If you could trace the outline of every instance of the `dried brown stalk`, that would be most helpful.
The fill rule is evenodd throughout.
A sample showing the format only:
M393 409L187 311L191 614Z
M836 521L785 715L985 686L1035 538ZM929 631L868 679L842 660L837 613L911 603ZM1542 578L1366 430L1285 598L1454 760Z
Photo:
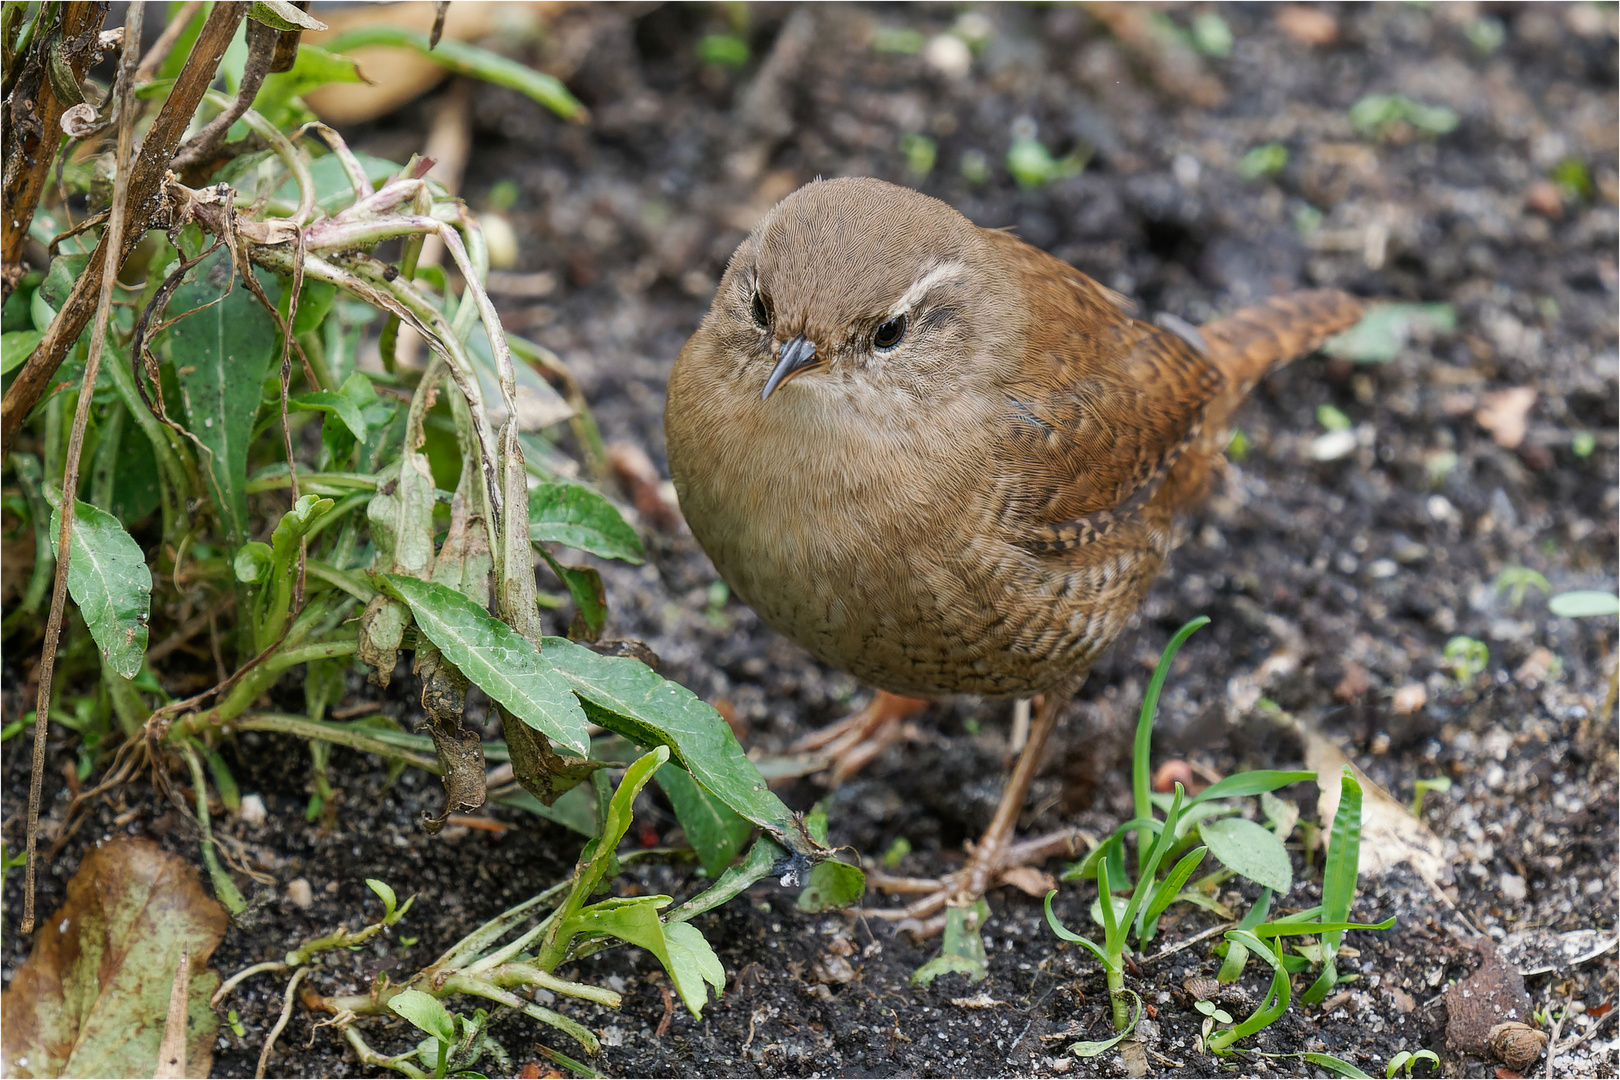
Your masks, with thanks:
M33 931L37 857L37 838L53 677L67 593L68 571L72 556L71 542L82 450L106 336L118 264L104 261L91 341L68 448L63 477L55 579L38 679L31 782L27 816L27 852L25 907L21 930L25 935ZM103 236L107 247L121 247L128 215L129 164L133 151L133 112L131 108L134 71L139 59L144 0L133 0L126 13L126 44L119 64L114 93L120 118L116 154L117 168L110 216Z

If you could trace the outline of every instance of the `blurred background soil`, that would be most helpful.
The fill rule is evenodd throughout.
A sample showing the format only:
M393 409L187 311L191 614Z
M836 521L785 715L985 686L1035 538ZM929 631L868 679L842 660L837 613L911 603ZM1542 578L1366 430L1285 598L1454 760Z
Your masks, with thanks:
M1400 916L1392 932L1350 935L1341 970L1360 975L1320 1008L1296 1007L1248 1045L1269 1052L1330 1051L1377 1075L1397 1050L1436 1049L1448 1075L1504 1075L1483 1057L1448 1046L1444 989L1481 963L1469 927L1496 941L1531 930L1614 932L1616 883L1615 620L1558 618L1535 587L1517 604L1491 586L1504 567L1533 568L1557 591L1616 588L1616 17L1614 5L798 5L751 4L515 7L491 43L560 77L592 109L589 123L568 126L514 91L454 83L347 133L356 147L400 161L419 150L441 107L467 93L472 142L461 193L476 210L502 212L518 241L500 311L510 328L550 346L578 377L607 440L643 451L665 479L661 417L666 374L737 244L772 203L815 176L874 175L937 195L983 226L1009 228L1141 304L1198 323L1276 291L1334 285L1366 298L1450 305L1456 327L1422 327L1380 364L1310 356L1265 380L1239 418L1245 442L1131 630L1099 664L1058 737L1021 825L1029 831L1077 823L1100 835L1130 814L1129 733L1154 658L1176 626L1201 613L1214 620L1183 649L1161 703L1155 761L1183 759L1196 770L1304 767L1300 725L1322 733L1400 801L1420 778L1450 777L1422 815L1443 850L1444 880L1432 886L1407 865L1362 885L1356 917ZM651 956L624 947L589 959L574 974L624 993L621 1011L559 1005L602 1034L606 1075L1123 1075L1120 1056L1066 1057L1075 1038L1106 1038L1106 996L1097 966L1049 934L1036 901L1007 888L991 895L989 980L907 984L936 946L845 915L805 915L770 881L699 922L727 966L728 989L698 1020L666 1011L663 978ZM443 798L437 779L409 770L390 784L383 761L335 748L336 820L306 825L308 753L294 740L246 734L225 751L243 791L261 795L267 816L225 823L276 881L256 930L232 930L213 961L224 975L377 912L365 876L420 897L399 933L325 965L315 978L326 993L358 991L381 970L406 975L480 921L558 880L579 852L575 833L495 807L496 828L420 829ZM750 746L770 754L860 702L865 690L763 627L723 589L679 519L661 521L657 487L640 491L647 566L602 565L612 609L607 635L647 641L666 674L721 708ZM989 820L1008 755L1008 706L965 699L932 707L907 741L836 792L801 779L778 789L796 810L824 801L835 841L874 856L907 839L901 873L940 873ZM1567 1010L1551 1076L1612 1074L1617 1067L1614 951L1526 979L1532 1007ZM1181 985L1219 965L1199 943L1148 964L1129 981L1151 1007L1147 1046L1155 1075L1207 1076L1221 1066L1193 1049L1200 1021ZM85 844L120 831L147 833L194 859L196 842L147 790L133 789L84 828L42 881L41 910L53 910ZM215 1074L251 1075L283 987L262 976L232 995L244 1034L221 1027ZM363 1074L332 1031L298 1008L270 1064L271 1075ZM1350 108L1374 93L1456 113L1444 134L1397 116L1371 134L1351 124ZM632 871L623 887L685 896L703 886L687 862ZM1441 651L1455 634L1484 641L1490 659L1477 683L1459 685ZM1057 176L1026 188L1008 171L1008 149L1021 138L1044 145ZM421 713L408 677L383 694L356 681L346 705L375 701L409 724ZM679 839L668 810L648 799L632 837L650 845ZM546 1033L509 1019L494 1032L521 1066ZM1215 924L1210 913L1178 910L1163 921L1166 946ZM1063 885L1056 907L1071 928L1086 925L1091 886ZM19 815L28 754L7 751L6 817ZM1301 1059L1246 1057L1250 1075L1323 1075ZM1298 852L1290 910L1316 903L1317 885ZM372 1046L396 1052L416 1036L372 1023ZM30 944L12 933L4 955L7 982ZM1304 784L1287 792L1312 818L1316 791ZM1254 963L1237 994L1264 990Z

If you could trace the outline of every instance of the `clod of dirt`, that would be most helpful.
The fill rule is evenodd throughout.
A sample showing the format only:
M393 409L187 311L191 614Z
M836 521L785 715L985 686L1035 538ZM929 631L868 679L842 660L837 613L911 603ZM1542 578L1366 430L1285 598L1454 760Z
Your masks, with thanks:
M1500 1057L1493 1044L1500 1026L1513 1022L1521 1025L1531 1012L1531 1004L1525 989L1523 978L1517 970L1499 957L1493 943L1486 941L1477 946L1483 958L1481 966L1466 980L1451 987L1444 995L1448 1011L1447 1042L1453 1050L1464 1053L1480 1053L1488 1050Z
M1496 1025L1489 1033L1488 1046L1490 1052L1514 1070L1523 1073L1536 1063L1549 1040L1548 1034L1520 1022L1510 1022Z

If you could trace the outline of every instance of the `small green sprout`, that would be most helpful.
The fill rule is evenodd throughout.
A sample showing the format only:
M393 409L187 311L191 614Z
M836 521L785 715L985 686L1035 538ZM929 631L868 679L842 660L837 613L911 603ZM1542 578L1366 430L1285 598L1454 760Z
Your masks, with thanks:
M871 48L875 51L881 53L903 55L916 55L923 49L925 42L924 35L919 31L909 28L880 28L874 32L870 41Z
M734 34L726 33L708 33L700 40L697 47L698 59L705 65L738 69L745 67L750 60L750 50L746 41Z
M1089 153L1084 153L1078 148L1061 159L1054 158L1046 146L1033 136L1016 138L1009 147L1006 158L1007 169L1022 188L1036 188L1077 175L1083 170L1089 158Z
M1506 30L1501 20L1491 16L1479 16L1468 23L1464 29L1465 35L1473 46L1482 54L1492 54L1506 41Z
M227 1011L227 1023L237 1038L246 1038L246 1029L241 1022L238 1011L233 1008Z
M1247 152L1239 162L1238 172L1245 180L1254 180L1279 173L1287 166L1289 159L1289 151L1283 144L1274 142L1255 147Z
M908 838L901 836L896 838L882 857L882 862L886 869L894 869L912 850L912 845Z
M1316 415L1319 424L1328 431L1338 431L1350 429L1353 425L1349 417L1342 411L1330 403L1322 403L1317 406Z
M1208 1000L1195 1001L1195 1009L1204 1015L1219 1023L1230 1024L1234 1022L1231 1015Z
M1348 119L1357 131L1386 139L1398 125L1404 124L1424 134L1434 136L1446 134L1455 129L1459 121L1458 113L1448 107L1422 105L1402 95L1375 94L1361 98L1349 110Z
M898 147L906 160L908 173L917 178L927 177L932 171L937 159L937 147L934 140L925 135L917 133L908 133L901 136Z
M1441 776L1417 780L1414 785L1414 793L1409 807L1414 816L1421 816L1423 803L1427 793L1431 791L1442 793L1450 792L1452 784L1451 777Z
M1226 450L1227 457L1233 461L1240 462L1246 458L1250 445L1247 435L1240 427L1234 427L1231 432Z
M1573 200L1586 200L1591 198L1593 188L1590 172L1585 163L1577 158L1570 157L1562 160L1550 170L1550 178L1566 198Z
M1212 11L1204 11L1193 18L1191 30L1192 42L1197 51L1207 56L1215 58L1224 58L1231 54L1234 43L1234 37L1229 26L1221 16Z
M975 186L981 186L989 180L989 166L987 157L982 151L969 149L963 153L959 168L961 176L969 183Z
M1509 566L1500 571L1493 582L1493 591L1498 594L1509 592L1508 603L1509 608L1516 610L1522 605L1527 589L1533 586L1545 595L1551 593L1551 586L1543 575L1529 568L1521 566Z
M1457 682L1466 685L1486 670L1489 663L1489 650L1484 642L1466 635L1455 635L1446 642L1443 651L1443 658L1448 663Z
M1596 438L1590 431L1582 430L1574 433L1571 440L1571 449L1575 456L1583 459L1591 456L1596 448Z
M1439 1069L1441 1065L1439 1057L1432 1050L1422 1049L1415 1052L1401 1051L1392 1057L1386 1067L1386 1080L1392 1080L1399 1073L1409 1078L1414 1075L1414 1069L1419 1062L1428 1061L1434 1069Z

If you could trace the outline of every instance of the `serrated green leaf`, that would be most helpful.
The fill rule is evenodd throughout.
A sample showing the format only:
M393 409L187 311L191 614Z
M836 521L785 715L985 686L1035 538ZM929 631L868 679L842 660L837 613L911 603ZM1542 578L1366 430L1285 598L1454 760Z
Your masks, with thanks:
M367 427L360 405L343 393L325 390L319 390L288 399L289 409L297 411L317 411L336 416L340 419L357 440L363 441L367 434Z
M89 504L76 501L72 535L72 555L68 575L68 588L105 660L121 677L133 679L141 668L149 637L148 620L152 579L144 554L116 517ZM54 556L61 525L59 509L53 509L49 532Z
M1200 827L1200 835L1216 859L1228 868L1257 883L1270 888L1279 896L1285 895L1292 886L1291 864L1284 846L1274 833L1256 822L1235 816L1205 822Z
M429 1035L445 1043L453 1043L455 1039L455 1027L453 1018L440 1000L420 990L406 989L388 1000L389 1009Z
M686 768L705 789L792 850L820 861L823 856L785 805L768 788L757 767L746 756L731 729L717 712L683 687L662 678L641 662L626 657L606 657L565 639L547 637L542 644L547 657L585 705L586 713L593 721L643 746L668 745L672 759Z
M638 535L625 521L613 504L601 495L582 485L554 482L544 482L529 491L529 528L531 540L536 543L553 542L601 556L639 564L644 560L644 550Z
M247 450L259 404L260 391L278 342L277 327L246 286L239 283L221 300L231 280L232 269L229 252L223 248L198 266L176 291L167 309L170 317L186 315L167 329L164 347L180 387L190 433L202 444L197 460L223 525L237 546L247 539L246 478ZM273 303L279 287L271 280L263 284Z
M467 596L446 586L403 575L382 575L386 590L408 605L419 628L461 673L513 715L582 758L590 755L586 716L562 672L512 628L494 618Z
M700 861L711 878L718 878L742 850L752 833L753 825L720 800L709 794L686 771L675 765L664 765L656 775L656 780L669 799L677 817Z

